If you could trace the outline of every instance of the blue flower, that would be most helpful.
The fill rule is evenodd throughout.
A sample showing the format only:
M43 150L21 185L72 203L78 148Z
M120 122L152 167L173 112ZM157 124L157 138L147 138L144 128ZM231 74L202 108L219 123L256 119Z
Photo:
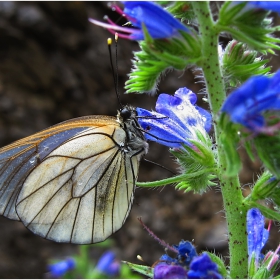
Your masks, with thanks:
M164 263L160 263L154 267L154 275L153 279L187 279L187 270L185 270L182 266L178 265L168 264Z
M258 8L267 10L272 11L279 13L280 13L280 2L278 1L248 1L246 7L254 8Z
M112 277L118 275L120 271L120 263L115 260L115 258L116 258L114 253L110 251L107 251L101 256L96 266L96 270L97 270L101 273Z
M188 266L194 257L197 256L197 253L194 246L193 246L191 242L182 240L179 244L180 245L174 245L172 246L178 253L176 257L177 258L172 258L169 256L165 254L166 255L161 256L160 261L163 261L169 264L174 263L172 264L177 264L183 266Z
M75 263L74 259L70 258L67 259L54 264L49 265L48 268L52 277L57 278L61 277L67 272L75 268Z
M187 278L190 279L222 279L222 277L218 272L218 268L217 264L213 262L209 256L208 257L207 253L204 253L199 256L194 258L191 263L187 274Z
M241 87L234 91L228 96L221 109L221 111L226 113L229 115L232 122L241 124L250 130L256 132L265 132L266 130L268 118L265 118L268 111L272 112L280 109L280 70L272 77L262 76L254 76L247 80ZM275 117L270 119L275 122Z
M261 255L261 251L268 239L269 233L264 227L265 225L265 217L261 214L260 210L256 208L251 208L247 213L247 222L248 244L249 264L251 263L251 259L253 258L255 259L255 263L258 264L260 260Z
M120 32L119 37L125 38L133 40L144 40L143 24L146 27L150 36L155 39L159 39L168 38L180 35L180 31L189 32L188 28L166 11L160 6L154 3L147 1L124 1L123 3L125 7L123 12L118 6L114 6L115 10L121 14L126 14L125 15L135 28L130 28L118 26L108 19L110 24L100 22L93 19L88 19L91 23L104 27L113 32L113 30Z
M179 147L184 144L192 146L189 140L193 139L197 139L197 133L198 131L204 135L211 129L211 115L205 110L195 105L197 98L193 92L186 88L181 88L176 91L174 96L166 94L160 94L156 103L156 109L157 113L140 108L136 108L139 123L143 129L148 132L145 134L146 140L151 140L173 148Z

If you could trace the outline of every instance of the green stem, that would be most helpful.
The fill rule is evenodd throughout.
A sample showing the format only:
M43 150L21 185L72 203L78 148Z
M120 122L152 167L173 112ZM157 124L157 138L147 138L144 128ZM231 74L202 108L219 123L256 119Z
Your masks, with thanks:
M168 178L156 181L148 182L137 182L136 185L140 187L157 187L169 184L178 183L183 181L189 178L197 177L202 175L206 172L207 172L211 173L215 171L212 169L204 169L199 171L190 173L191 174L184 174L173 177Z
M226 91L223 77L219 60L218 49L218 37L219 33L212 18L210 7L208 2L195 1L191 2L199 24L199 28L201 39L203 60L201 66L203 70L207 89L209 102L214 122L214 127L217 146L217 153L218 173L228 227L229 248L230 258L230 278L247 278L248 268L246 224L246 207L243 203L243 198L238 175L228 178L224 177L224 171L226 168L226 159L223 147L220 142L219 135L221 135L221 129L217 124L219 111L226 97Z

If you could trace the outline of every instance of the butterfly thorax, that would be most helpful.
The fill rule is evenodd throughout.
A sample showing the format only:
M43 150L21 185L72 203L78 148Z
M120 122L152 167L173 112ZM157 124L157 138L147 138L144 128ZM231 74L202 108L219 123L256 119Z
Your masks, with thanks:
M148 144L145 139L142 129L137 120L137 113L134 107L130 106L125 106L119 113L118 111L117 120L121 126L124 130L126 134L126 139L125 148L129 151L133 151L137 153L137 152L141 155L147 154L149 145Z

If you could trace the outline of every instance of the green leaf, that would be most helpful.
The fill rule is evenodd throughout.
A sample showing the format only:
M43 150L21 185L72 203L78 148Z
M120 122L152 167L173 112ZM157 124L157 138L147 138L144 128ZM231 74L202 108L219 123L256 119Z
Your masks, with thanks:
M133 270L148 277L153 278L153 271L154 269L152 267L140 265L131 263L126 261L121 261L125 264L126 264Z

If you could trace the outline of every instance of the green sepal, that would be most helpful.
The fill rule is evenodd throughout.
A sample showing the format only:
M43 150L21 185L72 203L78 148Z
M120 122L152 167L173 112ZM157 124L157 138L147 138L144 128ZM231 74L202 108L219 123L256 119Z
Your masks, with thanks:
M219 124L222 128L222 132L219 137L220 138L220 142L222 146L224 151L227 164L226 165L226 170L222 171L224 172L224 177L232 177L237 175L241 168L241 161L239 155L237 151L237 145L240 139L238 132L237 126L231 122L228 115L224 113L222 113L220 117Z
M249 49L246 44L232 40L227 46L224 52L223 57L222 64L224 75L229 86L234 87L238 86L246 81L250 77L256 75L265 75L270 71L271 67L265 67L265 65L270 60L261 60L261 58L257 56L258 52Z
M247 2L241 2L238 4L229 1L224 4L220 10L219 19L217 23L217 27L220 32L228 32L232 35L235 40L246 43L250 47L264 54L268 52L274 54L273 49L278 50L280 49L278 45L280 41L278 38L274 38L272 35L276 30L278 28L272 27L272 19L267 17L270 12L262 9L253 8L249 9L245 7Z
M253 141L255 145L259 158L260 158L267 169L278 179L280 179L280 152L279 154L280 146L280 135L279 133L275 135L268 135L260 134L254 137Z
M219 273L225 278L228 278L229 274L224 263L224 262L221 258L214 254L207 251L204 251L204 253L208 253L207 254L213 262L217 264Z
M182 176L188 175L180 181L175 187L177 189L184 190L184 192L193 191L196 193L202 193L209 187L217 185L211 181L216 178L215 170L215 157L214 153L212 149L212 142L210 136L207 134L204 135L200 132L196 130L197 140L188 140L193 146L183 145L183 149L172 149L170 152L176 157L181 169Z
M153 278L154 272L154 268L147 266L135 264L125 261L122 261L122 263L126 264L133 270L137 272L150 278Z
M259 177L259 178L255 184L252 191L251 196L252 199L255 200L270 198L272 198L274 195L276 189L277 191L277 186L280 181L280 178L279 180L275 179L275 178L270 172L266 171ZM275 196L278 196L280 191L280 189L279 188Z
M134 52L133 66L132 71L129 75L129 78L125 85L126 93L135 92L141 93L146 92L153 92L155 89L161 74L170 67L179 70L183 70L187 65L197 63L201 58L201 43L199 38L195 33L179 31L179 35L175 37L163 39L153 39L149 34L144 24L142 27L144 34L145 40L138 43L142 51Z
M195 15L192 9L192 6L190 1L174 1L170 2L168 2L173 4L169 6L166 8L166 10L182 21L189 21L195 19Z
M256 279L269 279L272 274L266 267L260 267L254 275L252 275L252 277L249 278Z
M274 256L278 256L274 254L276 253L272 251L269 251L265 256L262 262L260 267L257 271L253 276L252 278L255 279L263 279L276 278L278 277L273 277L273 274L277 268L279 263L279 260L275 260L274 263L275 264L271 263L271 261L273 257Z
M255 255L255 253L253 252L251 257L250 262L248 266L248 278L251 279L252 279L257 270Z

